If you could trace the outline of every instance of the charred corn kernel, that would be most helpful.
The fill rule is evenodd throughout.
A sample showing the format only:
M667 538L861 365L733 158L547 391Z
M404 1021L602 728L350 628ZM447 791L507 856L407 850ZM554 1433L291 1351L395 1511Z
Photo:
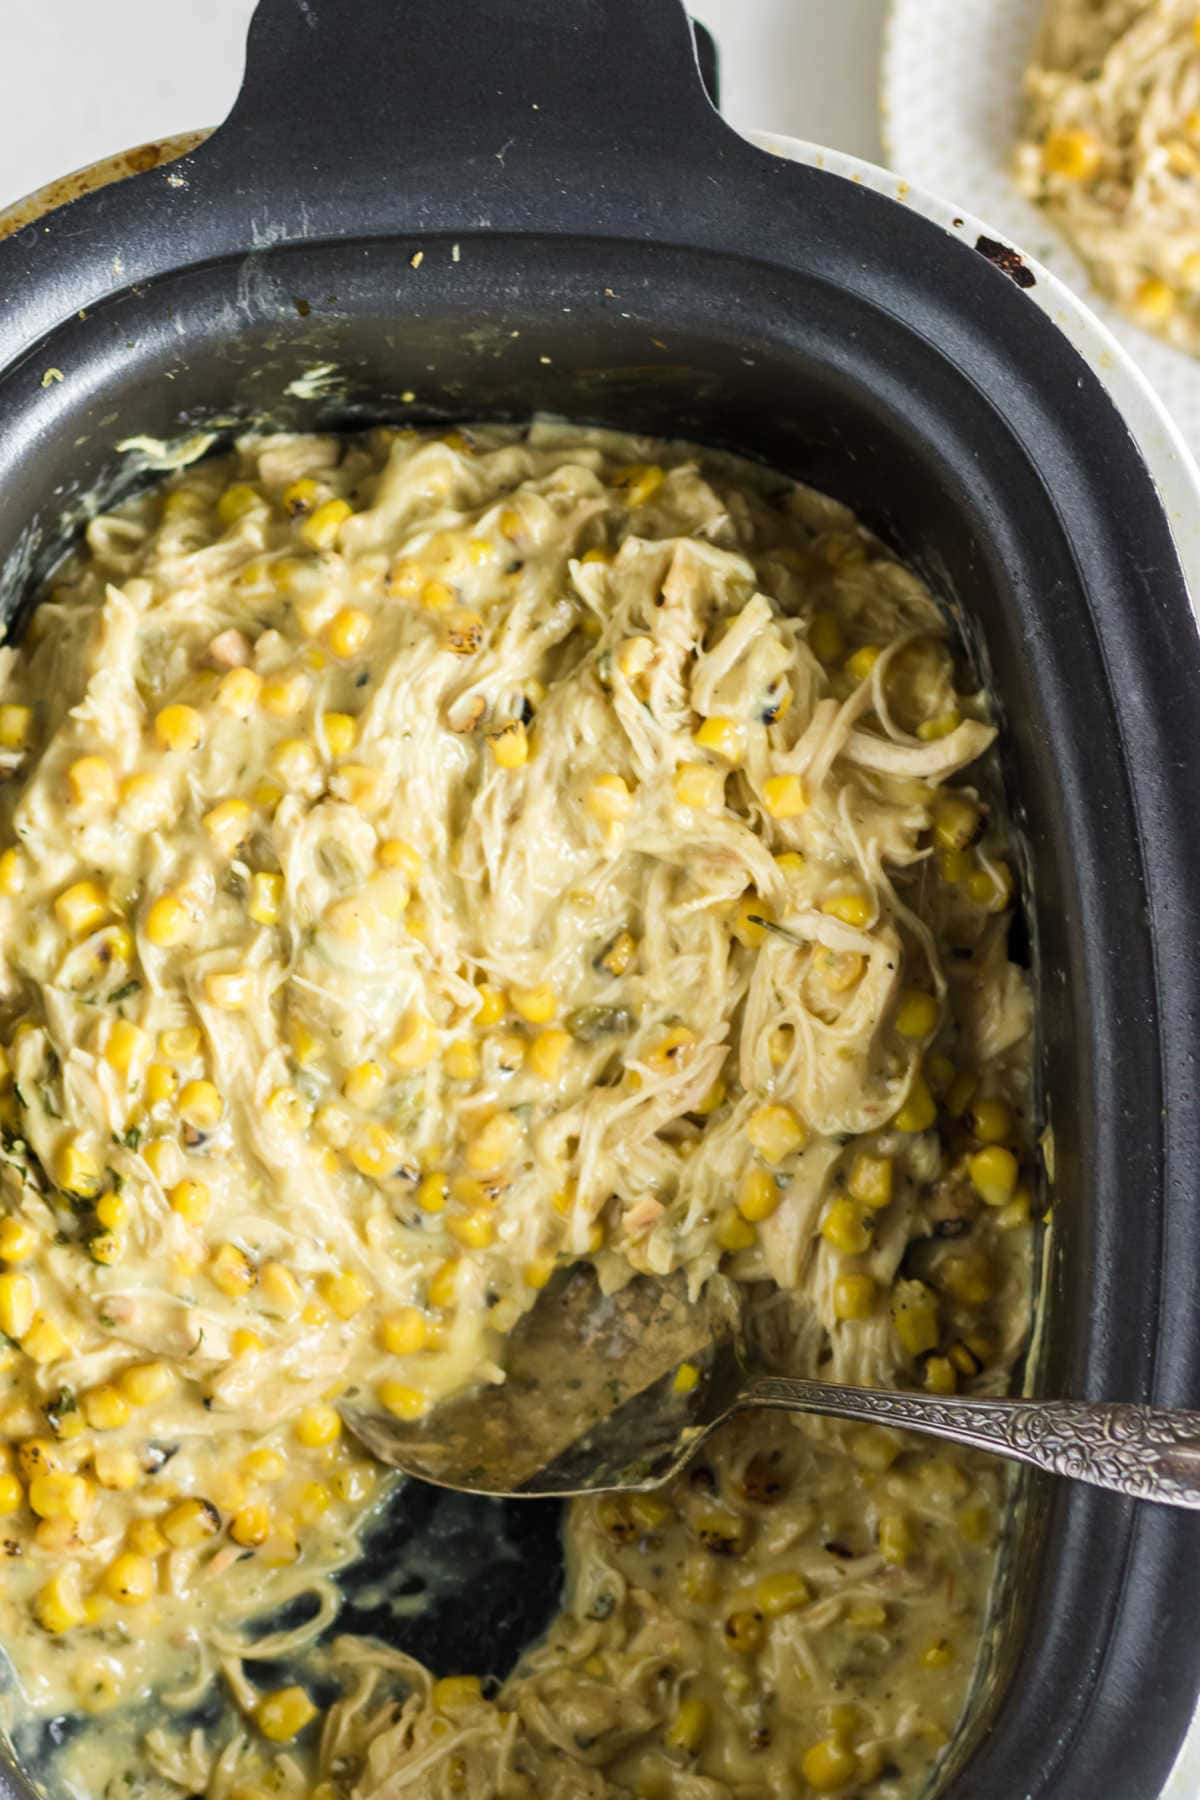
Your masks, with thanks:
M324 1402L318 1402L303 1408L295 1418L294 1433L300 1445L310 1449L321 1448L336 1442L341 1435L342 1423L340 1416L332 1405Z
M223 1293L232 1298L241 1298L253 1288L257 1280L257 1272L245 1252L232 1243L224 1242L212 1253L208 1267L209 1278Z
M916 1040L930 1036L937 1027L939 1014L938 1003L933 995L921 990L911 988L903 990L900 996L894 1017L895 1028L900 1035L908 1039Z
M936 1121L937 1108L923 1075L919 1073L914 1077L905 1101L895 1114L893 1122L897 1130L908 1133L919 1133L930 1129Z
M140 1069L150 1053L150 1040L147 1034L132 1022L117 1018L110 1028L104 1051L105 1061L120 1074L131 1074Z
M218 708L231 716L243 719L248 717L259 699L262 687L262 679L256 671L246 667L236 667L225 672L218 683L214 699Z
M333 618L326 630L326 641L331 651L340 658L345 659L356 655L365 645L370 635L372 623L370 615L359 608L343 608Z
M229 1534L233 1541L244 1547L255 1548L264 1543L272 1531L272 1518L270 1509L263 1503L253 1503L242 1507L234 1514L229 1527Z
M220 1121L223 1113L223 1102L217 1089L211 1082L202 1079L187 1082L179 1094L178 1109L180 1117L198 1131L212 1130Z
M882 652L878 646L867 645L861 647L849 656L844 665L846 671L855 681L862 682L869 678Z
M509 770L514 770L526 764L529 754L529 742L524 723L519 720L511 720L485 734L497 766Z
M28 1275L7 1273L0 1274L0 1333L17 1342L26 1335L34 1319L37 1296L33 1281Z
M726 1646L737 1654L751 1655L761 1648L765 1635L764 1621L761 1614L753 1609L740 1609L727 1616L724 1622L722 1635Z
M115 804L118 796L116 777L108 761L100 755L88 755L75 760L70 765L67 772L68 785L72 801L77 806L97 808Z
M118 1378L120 1388L125 1397L135 1406L147 1406L165 1397L174 1388L174 1375L166 1363L158 1361L132 1365L125 1369Z
M933 807L933 838L938 847L948 851L962 851L969 845L977 834L980 823L980 812L977 805L960 795L951 792L940 796Z
M174 1069L162 1063L152 1063L147 1070L145 1085L145 1096L146 1104L151 1107L162 1104L174 1098L178 1087L178 1078Z
M738 1210L730 1209L719 1215L714 1235L718 1244L723 1250L733 1253L750 1248L757 1240L757 1231L755 1225L744 1218Z
M175 894L166 894L153 902L146 916L145 931L148 941L154 946L160 948L172 948L184 943L192 931L192 917L185 903Z
M496 1171L510 1161L520 1141L521 1129L519 1122L510 1112L499 1112L483 1125L467 1145L466 1162L469 1169L482 1174Z
M99 1264L110 1266L119 1261L124 1251L123 1241L118 1234L110 1230L102 1230L93 1233L86 1241L86 1247L89 1255L93 1261ZM27 1343L26 1347L29 1354L34 1354Z
M58 1471L35 1475L29 1486L28 1499L31 1510L39 1517L45 1519L68 1519L77 1523L85 1517L92 1503L93 1496L90 1483L81 1475Z
M205 732L204 721L200 713L190 706L183 704L172 704L161 709L155 716L154 729L156 739L163 748L172 751L189 751L197 749L203 743Z
M18 1478L10 1473L0 1474L0 1516L10 1516L20 1508L24 1500L24 1491Z
M289 1269L277 1261L269 1261L263 1266L260 1276L260 1296L274 1311L286 1317L292 1317L299 1311L303 1301L303 1294L299 1283Z
M248 915L254 922L267 927L273 926L278 922L283 890L283 877L279 874L267 872L256 872L251 878L247 907Z
M444 647L453 654L463 657L473 655L480 649L484 639L485 628L482 616L475 610L460 606L451 606L444 611L441 624L441 640Z
M806 1144L808 1139L807 1128L791 1109L784 1105L773 1103L759 1106L750 1115L746 1125L746 1134L752 1146L765 1161L777 1165Z
M864 1272L845 1272L836 1279L833 1290L833 1308L835 1317L842 1322L859 1322L871 1317L875 1307L877 1294L877 1285L873 1277Z
M1101 143L1091 132L1081 128L1064 128L1051 131L1042 143L1042 164L1047 173L1072 181L1087 181L1100 169L1103 154Z
M427 1291L430 1304L443 1309L452 1306L456 1300L460 1273L462 1265L460 1258L451 1258L441 1264L429 1278Z
M390 1127L373 1121L357 1133L347 1149L348 1158L356 1170L369 1179L382 1180L396 1173L402 1161L404 1152L403 1142Z
M143 1474L136 1452L129 1449L112 1447L98 1447L93 1454L93 1471L100 1486L113 1491L129 1491L141 1484Z
M771 817L782 820L798 817L807 810L808 800L803 784L799 776L792 774L771 776L763 783L763 803Z
M288 1742L306 1728L316 1716L317 1709L304 1688L294 1685L263 1695L255 1710L255 1721L261 1734L271 1742ZM323 509L318 509L315 519Z
M229 527L250 511L262 503L262 498L257 489L248 483L236 482L227 487L218 498L216 505L217 516L222 525Z
M353 1104L365 1108L372 1107L386 1086L386 1076L381 1066L373 1061L366 1061L351 1069L344 1078L342 1085L342 1095Z
M299 528L299 536L308 547L319 552L332 549L336 543L341 527L351 515L352 509L348 502L340 498L333 498L323 502L304 518Z
M863 928L870 922L874 909L871 899L859 889L849 889L827 896L820 904L820 910L826 915L836 918L853 927Z
M422 1210L430 1214L436 1214L442 1212L446 1206L448 1186L446 1174L440 1171L430 1171L422 1179L418 1186L417 1193L418 1203Z
M439 1034L432 1020L422 1012L410 1009L403 1019L399 1033L389 1048L389 1057L396 1066L404 1070L413 1070L425 1067L436 1057L439 1047Z
M204 988L206 998L211 1005L221 1010L236 1011L244 1009L251 1001L255 988L254 977L250 970L214 971L205 977Z
M709 1722L709 1709L705 1701L697 1696L681 1699L665 1732L665 1742L670 1749L689 1755L695 1754L699 1749L707 1733Z
M893 1194L893 1181L894 1163L891 1157L879 1157L860 1151L854 1159L847 1182L849 1194L865 1206L878 1210L890 1204Z
M695 1033L685 1026L672 1026L664 1036L646 1049L641 1059L656 1072L667 1073L685 1064L697 1041Z
M305 476L294 480L285 488L281 497L284 508L294 517L301 517L310 514L320 502L321 489L317 481L310 477Z
M880 1515L877 1532L879 1551L885 1562L896 1566L905 1564L916 1547L911 1525L903 1514L887 1512Z
M1006 1205L1012 1198L1016 1190L1020 1167L1012 1152L1001 1146L993 1144L973 1155L968 1162L968 1171L973 1187L987 1205L998 1207Z
M415 1354L426 1347L428 1340L428 1322L424 1314L416 1307L408 1306L400 1309L384 1318L380 1326L380 1340L383 1346L390 1354L402 1356Z
M774 912L771 906L753 893L738 901L734 911L732 934L744 947L755 949L761 946L766 937L766 923L774 920Z
M719 756L731 765L739 763L742 757L742 729L736 721L729 718L716 716L705 719L692 740L698 747Z
M809 1787L819 1794L837 1793L858 1779L860 1772L860 1760L855 1750L839 1736L831 1735L809 1746L802 1755L800 1766L802 1775Z
M794 1571L780 1571L759 1581L752 1592L755 1609L767 1618L780 1617L809 1605L811 1592L803 1576Z
M33 712L31 707L13 703L0 705L0 749L8 751L24 751L31 741L33 732Z
M767 1170L751 1167L744 1174L737 1203L739 1212L745 1220L757 1223L769 1218L778 1210L782 1196L777 1181Z
M452 1236L466 1247L473 1249L486 1249L495 1241L496 1229L495 1219L491 1207L483 1206L468 1213L450 1218L447 1223L447 1229Z
M0 855L0 894L13 895L23 892L26 885L28 872L26 860L16 848L9 848Z
M558 996L553 986L547 982L530 988L513 987L508 991L511 1008L529 1023L546 1023L553 1018L558 1008Z
M381 867L403 872L415 883L423 868L425 860L416 848L403 839L393 838L379 843L378 860Z
M725 775L722 770L700 763L683 763L676 769L673 779L673 794L678 803L693 810L716 811L723 805Z
M965 1114L978 1087L978 1077L968 1072L959 1072L952 1080L946 1092L944 1100L945 1111L951 1118L960 1118Z
M897 1282L892 1294L891 1313L894 1330L904 1350L914 1358L933 1350L937 1345L939 1334L939 1309L937 1297L925 1283L914 1280Z
M840 622L834 613L826 611L815 614L812 620L808 636L808 645L818 660L827 665L842 662L846 653L845 637Z
M98 1194L101 1183L101 1168L97 1159L77 1137L72 1137L61 1146L55 1160L55 1174L57 1183L65 1192L84 1198L91 1198Z
M131 1410L129 1401L116 1385L106 1384L92 1390L83 1397L82 1405L84 1416L89 1426L97 1430L117 1429L128 1422Z
M948 736L961 724L961 715L955 710L951 710L921 722L917 727L916 734L919 739L926 742L935 741Z
M872 1243L872 1232L858 1203L845 1195L832 1198L820 1226L821 1237L841 1254L852 1255L864 1253Z
M371 1291L365 1282L354 1271L344 1270L339 1272L328 1272L319 1279L318 1288L322 1298L336 1316L343 1320L349 1320L362 1311L371 1298Z
M32 1604L33 1614L38 1624L45 1630L53 1634L61 1634L85 1622L87 1611L80 1595L75 1574L72 1570L59 1570L37 1593Z
M1011 1108L1002 1099L985 1097L975 1101L970 1109L969 1124L974 1136L983 1144L997 1144L1012 1136L1015 1124Z
M21 1262L29 1258L38 1247L38 1236L32 1227L23 1220L11 1215L0 1220L0 1260L9 1263Z
M538 1033L529 1046L527 1057L529 1069L542 1080L550 1082L557 1080L561 1073L564 1060L571 1046L572 1040L569 1033L556 1029L547 1029Z
M929 1356L925 1362L923 1374L924 1387L931 1392L941 1394L953 1394L957 1388L957 1372L954 1364L948 1356Z
M600 776L589 785L584 796L585 809L599 822L609 824L618 823L627 818L632 809L634 798L624 778L617 774L611 773Z
M1149 276L1140 283L1134 295L1134 304L1139 315L1148 322L1158 324L1165 322L1174 312L1178 297L1174 289L1161 277Z
M104 1592L120 1604L132 1606L145 1604L153 1597L156 1590L156 1577L154 1564L150 1559L127 1550L118 1555L103 1572L101 1582Z
M657 465L633 464L616 471L611 478L612 485L623 492L629 507L639 507L646 504L658 491L665 479L665 471Z
M62 892L54 902L54 912L59 925L73 937L82 937L99 925L109 913L109 906L106 896L95 882L88 880L73 885Z
M309 693L309 678L300 670L290 670L274 675L263 682L259 697L263 709L274 717L291 718L300 713L306 704Z
M60 1465L58 1448L53 1439L33 1437L27 1439L17 1447L16 1457L19 1474L27 1484L39 1475L57 1471Z

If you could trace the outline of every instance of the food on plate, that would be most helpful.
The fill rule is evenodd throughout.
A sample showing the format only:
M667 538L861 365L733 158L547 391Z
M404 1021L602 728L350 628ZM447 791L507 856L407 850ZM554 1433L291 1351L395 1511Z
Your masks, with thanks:
M355 1387L406 1421L503 1370L505 1339L558 1267L587 1256L612 1288L639 1271L743 1281L761 1341L781 1369L932 1392L1002 1392L1027 1337L1033 1197L1030 989L1008 949L1015 889L988 707L927 589L838 503L748 462L685 445L539 422L534 426L249 438L94 521L0 661L0 1508L0 1633L20 1685L6 1696L10 1727L71 1714L53 1779L90 1800L136 1792L227 1800L519 1794L721 1800L795 1793L915 1794L952 1733L976 1662L1008 1487L999 1465L887 1431L760 1414L738 1419L662 1493L577 1502L566 1515L569 1578L560 1616L501 1686L479 1667L429 1670L381 1642L336 1635L338 1584L393 1486L342 1428L337 1399Z
M1098 288L1138 323L1193 355L1200 349L1200 14L1190 0L1049 0L1034 58L1026 76L1026 108L1015 158L1019 186L1044 210L1084 259Z

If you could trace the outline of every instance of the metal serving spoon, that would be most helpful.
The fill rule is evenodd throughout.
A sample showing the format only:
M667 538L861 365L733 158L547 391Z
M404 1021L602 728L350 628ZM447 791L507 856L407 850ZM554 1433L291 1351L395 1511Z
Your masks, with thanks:
M655 1488L684 1466L711 1432L732 1414L752 1406L815 1413L908 1429L991 1452L1128 1496L1200 1510L1200 1414L1125 1404L941 1396L850 1387L756 1372L744 1338L741 1305L733 1282L711 1280L699 1301L689 1301L684 1277L636 1277L617 1293L605 1297L589 1264L580 1263L560 1273L509 1337L505 1382L446 1402L418 1425L399 1422L351 1390L340 1405L347 1426L379 1460L439 1486L492 1495L538 1497Z

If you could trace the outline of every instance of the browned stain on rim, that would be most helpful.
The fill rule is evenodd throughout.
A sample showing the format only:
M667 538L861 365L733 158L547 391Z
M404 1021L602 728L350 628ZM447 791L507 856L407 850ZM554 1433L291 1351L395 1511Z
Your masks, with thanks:
M179 134L118 153L54 180L0 211L0 240L26 228L54 210L89 193L133 175L160 167L192 152L211 134L207 129Z

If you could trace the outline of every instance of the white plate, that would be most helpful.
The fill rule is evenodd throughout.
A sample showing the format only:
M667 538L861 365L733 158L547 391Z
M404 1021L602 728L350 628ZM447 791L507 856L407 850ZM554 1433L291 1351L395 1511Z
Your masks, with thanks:
M962 203L991 223L997 237L1016 242L1083 296L1145 373L1179 425L1194 455L1200 456L1200 362L1137 328L1094 290L1082 262L1041 212L1018 191L1010 173L1010 156L1021 113L1021 82L1046 0L891 0L883 60L882 93L883 134L889 160L896 171L933 192Z

